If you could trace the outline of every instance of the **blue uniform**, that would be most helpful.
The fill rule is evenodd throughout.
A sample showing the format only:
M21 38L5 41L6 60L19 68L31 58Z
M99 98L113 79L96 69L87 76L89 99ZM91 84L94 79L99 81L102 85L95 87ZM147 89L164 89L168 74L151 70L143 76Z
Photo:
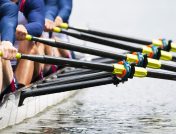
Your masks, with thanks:
M72 8L72 0L58 0L58 15L56 16L60 16L63 20L63 22L68 22L70 14L71 14Z
M45 17L50 20L54 21L57 16L60 16L63 20L64 22L68 22L70 14L71 14L72 8L72 0L45 0L45 6L46 4L45 8L46 12L45 10Z
M1 37L1 41L11 41L9 42L14 43L15 39L15 34L17 22L18 8L18 6L9 0L0 0L0 29Z
M50 20L54 21L57 15L58 9L57 4L57 0L45 0L45 18L49 19Z
M20 11L23 12L23 13L26 18L28 22L28 23L24 25L28 32L28 34L35 36L41 36L41 35L43 31L44 24L45 8L43 0L21 0L19 4Z

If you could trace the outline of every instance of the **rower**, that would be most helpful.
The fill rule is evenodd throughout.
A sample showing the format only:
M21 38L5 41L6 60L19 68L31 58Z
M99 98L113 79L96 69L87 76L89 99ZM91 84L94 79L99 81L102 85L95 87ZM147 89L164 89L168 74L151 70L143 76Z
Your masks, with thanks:
M71 13L72 7L72 0L45 0L45 32L43 33L43 37L48 38L50 38L52 35L53 28L60 25L64 20L64 22L68 22L69 17ZM70 58L71 56L69 51L68 50L60 49L55 48L50 46L44 45L40 43L38 46L38 50L39 48L42 55L42 49L44 54L52 56L63 57ZM45 64L47 65L43 65L44 70L44 74L47 75L51 73L54 73L57 69L57 67L53 65L49 65ZM64 37L66 41L67 39L68 38L63 35L60 35L59 38L63 38ZM47 33L50 32L50 34ZM54 35L53 37L55 37ZM58 37L58 34L57 35Z
M19 11L19 21L18 25L16 29L16 39L19 41L16 46L18 47L18 51L21 53L28 54L37 54L39 53L37 48L36 46L36 42L31 42L24 40L26 39L26 35L29 34L35 36L40 37L42 33L44 24L44 4L43 0L20 0L12 0L12 1L17 3L18 1ZM40 68L36 66L38 65L38 64L32 61L26 60L19 60L18 63L15 73L17 79L20 87L22 87L31 83L33 76L33 74L40 74Z
M58 4L57 2L58 6L58 13L56 17L54 22L56 27L59 27L63 22L68 23L70 15L71 15L72 7L72 0L57 0ZM69 41L68 38L68 36L64 34L57 33L53 33L53 35L56 39L60 39L64 41ZM63 49L58 49L58 50L63 57L68 57L68 58L72 56L73 56L74 59L74 55L73 52L71 56L69 52L70 51Z
M17 51L17 50L13 45L15 38L15 31L17 23L17 20L18 6L12 2L8 0L1 0L0 3L0 29L1 37L0 46L0 50L3 55L2 56L1 54L2 58L0 58L0 86L1 94L0 99L2 99L3 95L7 93L15 91L16 89L15 78L14 80L13 70L10 61L11 60L15 58Z

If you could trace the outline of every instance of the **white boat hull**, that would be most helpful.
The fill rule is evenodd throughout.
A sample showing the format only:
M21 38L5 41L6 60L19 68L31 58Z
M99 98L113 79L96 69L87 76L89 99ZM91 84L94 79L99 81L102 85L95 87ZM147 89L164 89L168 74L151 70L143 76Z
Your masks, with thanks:
M2 104L0 108L0 129L6 128L6 127L14 125L19 123L25 120L26 119L36 116L39 113L43 111L49 107L57 104L63 101L73 95L76 91L72 91L68 92L58 93L54 94L41 96L35 97L26 98L22 106L18 107L19 97L18 95L10 94L10 95L6 97L6 99L5 103Z
M27 90L38 83L40 83L43 81L40 81L30 85L24 89L19 90L14 93L11 93L5 96L1 104L0 105L0 130L9 126L15 125L20 123L26 119L36 116L43 111L49 107L57 104L62 102L63 101L76 93L76 91L72 91L59 93L52 94L34 97L30 97L25 99L22 106L18 106L19 104L20 99L21 91L26 90ZM49 79L53 76L56 74L54 74L48 77ZM64 71L64 69L57 72L58 73Z

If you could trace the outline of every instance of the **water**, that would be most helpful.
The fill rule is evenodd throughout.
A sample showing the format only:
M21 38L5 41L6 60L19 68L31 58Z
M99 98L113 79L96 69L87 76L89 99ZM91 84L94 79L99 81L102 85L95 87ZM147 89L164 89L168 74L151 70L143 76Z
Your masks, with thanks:
M51 133L74 134L80 133L85 134L104 133L108 134L121 133L139 134L143 133L164 134L171 134L176 133L176 106L175 101L176 97L175 82L148 78L142 79L136 78L116 87L113 85L104 86L83 90L79 92L73 97L69 99L65 102L49 109L35 118L26 121L20 124L4 130L0 133ZM176 23L176 9L175 7L176 1L172 0L168 1L164 0L122 0L124 1L116 0L90 0L88 1L78 0L74 2L74 8L71 20L72 24L77 25L81 24L105 30L132 36L136 36L141 38L150 39L161 37L163 37L175 39L176 31L175 25ZM115 49L109 49L112 51L118 51ZM95 45L93 44L85 43L88 45ZM81 43L74 39L71 40Z
M165 134L172 133L176 131L176 103L175 105L176 90L173 88L175 83L168 81L163 81L167 83L161 85L162 80L156 80L153 84L154 79L135 79L131 80L124 84L121 84L117 87L112 86L114 85L103 86L95 88L91 88L81 91L72 98L69 99L65 102L54 107L43 113L39 117L28 120L21 124L5 130L3 133L10 133L14 132L23 133L60 133L67 134L74 133L72 134L83 133L89 134L96 133L130 133L134 134L139 133L146 133Z

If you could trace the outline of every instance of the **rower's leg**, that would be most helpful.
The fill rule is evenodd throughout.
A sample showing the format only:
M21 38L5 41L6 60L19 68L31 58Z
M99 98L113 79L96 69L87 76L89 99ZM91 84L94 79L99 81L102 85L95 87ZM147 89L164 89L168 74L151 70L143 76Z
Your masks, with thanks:
M65 49L58 48L57 52L58 51L60 53L61 57L70 58L71 58L70 51ZM61 40L57 37L55 37L55 40Z
M45 54L51 56L56 56L56 54L54 54L54 49L57 49L50 46L46 45L45 44L45 48L44 51L45 49ZM45 68L44 71L47 72L50 70L51 66L50 64L45 64ZM59 55L60 54L57 54L57 58Z
M34 71L33 80L38 80L43 78L43 75L44 65L46 65L38 62L34 62ZM35 44L37 48L37 55L45 55L44 50L44 44L37 42Z
M3 72L3 87L5 88L10 85L13 79L14 79L14 75L13 70L11 64L12 63L8 60L6 60L2 59L2 66L3 70L2 68Z
M59 41L60 40L68 42L69 41L68 36L63 34L57 33L53 33L53 38L57 41L58 40ZM63 49L58 48L57 50L59 54L60 52L61 57L67 58L71 58L71 54L69 50Z
M59 52L56 47L48 46L50 45L45 45L45 54L51 56L60 57L61 56ZM45 64L44 70L45 74L46 77L48 75L55 72L56 70L57 72L57 67L54 65L49 64ZM44 35L46 39L47 38L52 38L52 34L50 32L49 36L48 33Z
M30 84L30 83L32 80L34 69L34 62L29 60L25 60L21 59L22 60L19 60L15 73L18 83L22 85L26 85ZM19 47L18 49L20 53L29 54L37 54L37 48L34 42L25 41L21 41L23 42L20 42Z

